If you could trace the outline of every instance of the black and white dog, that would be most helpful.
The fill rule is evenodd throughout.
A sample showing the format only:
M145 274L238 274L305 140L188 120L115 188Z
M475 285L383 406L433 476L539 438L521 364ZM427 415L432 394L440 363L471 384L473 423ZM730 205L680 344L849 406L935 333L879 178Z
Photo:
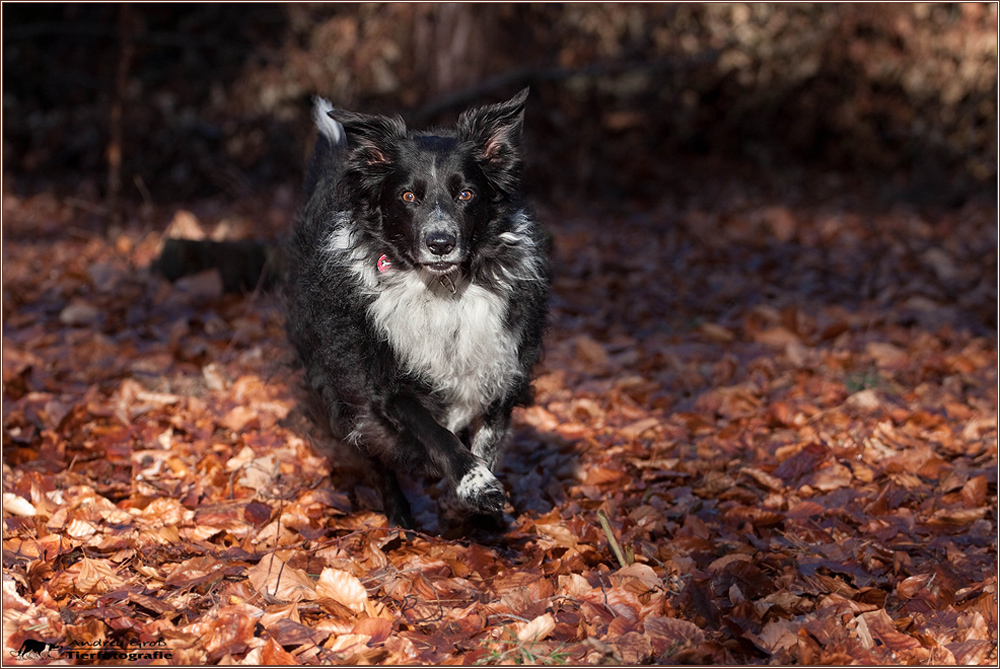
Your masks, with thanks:
M530 401L530 373L538 357L546 314L550 275L547 234L527 213L520 195L519 139L528 89L508 101L463 112L454 130L408 131L402 119L337 110L324 100L317 100L313 113L320 133L306 180L306 203L298 219L292 241L288 297L288 333L303 362L309 387L316 393L335 435L355 445L368 462L391 525L414 526L409 505L396 478L396 472L442 476L466 513L498 519L506 500L505 490L494 474L501 458L513 406Z

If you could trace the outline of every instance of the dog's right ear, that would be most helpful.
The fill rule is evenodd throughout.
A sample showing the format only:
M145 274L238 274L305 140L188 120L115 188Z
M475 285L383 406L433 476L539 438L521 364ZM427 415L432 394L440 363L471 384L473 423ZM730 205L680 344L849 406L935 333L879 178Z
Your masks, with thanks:
M365 114L338 109L330 109L326 114L342 126L346 134L347 145L352 155L357 157L369 165L383 165L391 162L391 156L388 147L396 141L406 137L406 125L400 116L391 117Z

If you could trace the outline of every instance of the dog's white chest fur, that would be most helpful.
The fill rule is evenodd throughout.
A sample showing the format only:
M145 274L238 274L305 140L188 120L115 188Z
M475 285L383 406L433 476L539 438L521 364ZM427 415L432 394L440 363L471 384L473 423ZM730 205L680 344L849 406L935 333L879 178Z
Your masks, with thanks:
M461 431L493 401L500 397L509 386L518 370L515 338L503 324L507 306L503 298L475 284L467 284L454 293L439 285L436 277L425 281L418 272L406 271L385 282L368 311L373 322L384 335L406 370L427 380L449 407L444 426L453 432Z

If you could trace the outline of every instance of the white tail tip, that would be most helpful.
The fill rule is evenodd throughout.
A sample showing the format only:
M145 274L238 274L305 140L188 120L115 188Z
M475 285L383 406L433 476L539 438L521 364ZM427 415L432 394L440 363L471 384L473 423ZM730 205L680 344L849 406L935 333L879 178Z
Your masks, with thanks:
M336 145L343 142L345 133L342 125L334 119L330 117L328 113L334 109L333 105L326 99L318 96L314 98L313 118L320 133L328 139L332 144Z

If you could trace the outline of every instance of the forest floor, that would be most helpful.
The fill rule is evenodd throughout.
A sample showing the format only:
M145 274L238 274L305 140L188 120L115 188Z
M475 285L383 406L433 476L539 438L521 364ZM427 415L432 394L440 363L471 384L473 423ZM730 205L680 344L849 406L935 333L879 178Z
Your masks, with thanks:
M997 662L997 247L995 202L935 211L872 204L848 195L803 205L760 194L746 183L707 189L702 197L608 214L582 207L540 210L555 239L552 316L533 406L516 412L512 444L500 473L509 493L509 529L503 535L462 537L438 525L435 481L405 483L421 532L387 528L374 494L321 448L322 437L297 407L301 377L285 339L279 299L271 293L226 294L212 271L169 283L151 270L170 220L172 233L228 238L281 234L295 209L291 188L234 203L209 200L189 204L186 213L164 206L139 206L109 232L101 205L43 195L3 199L3 650L5 663L340 664L678 664L962 664Z

